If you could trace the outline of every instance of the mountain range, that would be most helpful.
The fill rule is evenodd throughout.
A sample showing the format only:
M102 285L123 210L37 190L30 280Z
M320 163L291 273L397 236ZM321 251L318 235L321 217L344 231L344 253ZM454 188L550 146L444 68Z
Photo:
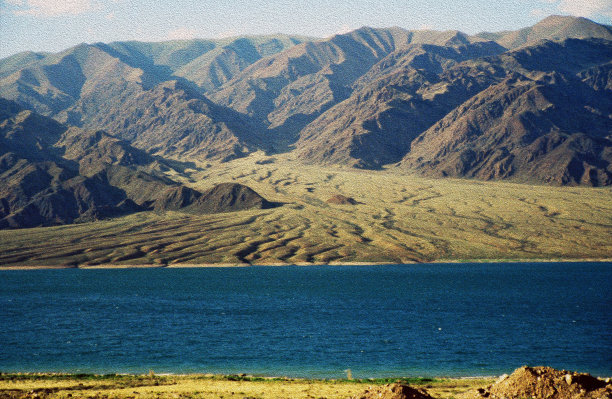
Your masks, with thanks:
M77 127L68 127L52 119L24 109L9 100L0 99L0 228L30 227L62 224L93 220L147 210L165 211L173 210L203 213L213 213L274 206L247 187L229 183L217 185L204 193L189 188L166 177L163 172L181 167L180 163L170 163L131 146L128 142L109 135L102 131L85 130Z
M188 162L225 162L262 150L269 154L288 152L301 163L372 169L396 169L434 177L463 177L487 180L505 179L538 184L603 186L612 184L612 28L583 18L552 16L531 27L515 31L468 35L458 31L410 31L399 28L364 28L322 39L284 35L245 37L220 40L192 40L157 43L129 42L82 44L58 53L22 53L0 60L0 178L2 182L0 228L68 223L147 209L180 209L205 212L229 210L215 195L191 191L168 177L167 170L181 169ZM271 204L244 188L221 186L225 194L243 197L245 206L265 207ZM68 214L59 210L66 201L75 202Z

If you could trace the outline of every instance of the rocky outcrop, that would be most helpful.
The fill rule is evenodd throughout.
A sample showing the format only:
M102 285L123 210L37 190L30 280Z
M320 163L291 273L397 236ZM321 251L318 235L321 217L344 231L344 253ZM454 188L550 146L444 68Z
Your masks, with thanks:
M531 367L525 366L516 370L509 376L502 376L494 385L463 394L458 398L465 399L479 399L483 398L494 399L499 399L503 398L512 399L530 398L537 399L607 399L612 398L612 384L609 379L603 381L588 374L555 369L548 367Z
M155 202L154 207L155 211L182 211L191 213L202 214L238 211L252 209L262 209L271 207L274 205L266 200L249 187L235 183L222 183L204 192L200 192L184 186L176 187L169 189Z
M329 198L326 202L330 204L343 205L355 205L360 203L353 198L338 194Z

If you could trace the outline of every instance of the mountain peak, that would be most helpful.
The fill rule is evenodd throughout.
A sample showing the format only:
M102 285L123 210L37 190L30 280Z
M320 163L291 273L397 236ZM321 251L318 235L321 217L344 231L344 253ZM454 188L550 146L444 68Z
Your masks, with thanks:
M574 29L573 33L583 35L581 36L567 36L570 37L601 37L598 35L593 36L593 33L605 34L606 31L610 33L610 29L605 25L600 24L589 19L588 18L562 15L552 15L543 19L532 27L534 30L541 29L556 29L560 31L570 29Z
M552 15L545 18L536 24L516 31L510 31L495 33L490 33L484 32L477 35L479 37L496 41L506 48L511 49L533 44L541 40L564 40L570 38L600 38L612 40L612 31L609 27L597 23L586 18L580 17L557 15Z
M563 15L550 15L539 22L535 25L556 25L562 23L572 22L581 20L586 21L593 22L583 17L579 17Z

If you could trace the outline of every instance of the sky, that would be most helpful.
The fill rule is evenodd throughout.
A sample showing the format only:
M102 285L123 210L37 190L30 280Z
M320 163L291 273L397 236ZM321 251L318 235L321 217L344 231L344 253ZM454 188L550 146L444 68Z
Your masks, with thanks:
M80 43L108 42L128 40L153 41L199 38L211 39L245 35L284 33L323 38L339 33L344 33L363 26L382 27L398 26L407 29L433 29L440 30L455 29L471 34L483 31L513 30L532 25L552 14L583 16L600 23L612 25L612 0L450 0L446 1L424 0L304 0L300 1L278 0L177 0L169 1L147 0L0 0L0 59L25 50L57 52Z

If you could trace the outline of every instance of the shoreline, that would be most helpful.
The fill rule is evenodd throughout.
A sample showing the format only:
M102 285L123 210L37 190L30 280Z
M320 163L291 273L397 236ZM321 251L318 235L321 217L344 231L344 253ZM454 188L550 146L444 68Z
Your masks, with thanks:
M346 262L334 262L324 263L313 262L252 264L246 263L225 263L203 264L169 264L165 265L155 264L111 264L87 265L0 265L0 271L15 270L44 270L77 269L90 270L105 269L160 269L165 268L169 269L206 268L265 267L283 267L298 266L302 267L315 266L376 266L395 265L408 266L438 264L494 263L498 264L527 263L576 263L580 262L591 263L612 263L612 258L586 258L582 259L568 258L551 258L549 259L472 259L464 260L442 259L429 262L391 263L387 262L356 262L352 261Z
M109 375L6 374L0 373L0 396L13 399L49 399L54 398L93 399L135 399L189 398L202 399L275 399L283 398L304 399L343 399L360 397L372 387L380 387L384 389L392 384L403 384L425 389L437 398L451 399L458 393L489 385L496 380L488 378L474 379L426 379L420 378L358 379L302 379L282 377L258 377L241 374L237 375L192 374L186 375L145 374Z
M52 371L4 371L0 369L0 380L7 377L14 376L39 378L78 378L101 377L109 378L114 377L165 377L188 378L219 379L250 381L255 380L300 381L335 382L346 382L365 383L373 381L402 380L410 380L420 382L427 382L439 380L451 381L494 380L507 376L518 368L513 368L501 374L477 375L419 375L415 376L407 375L395 375L371 377L357 377L349 379L345 377L311 377L284 375L273 375L253 373L223 373L201 372L161 372L157 373L152 370L143 373L135 372L102 372ZM600 375L588 373L599 379L612 378L612 375ZM574 372L582 372L580 371L562 369L563 371ZM523 365L522 367L547 367L545 366L529 366Z
M46 373L28 374L18 373L10 374L0 372L0 396L9 399L64 399L68 398L107 399L177 399L184 398L207 399L277 399L282 398L305 399L349 399L406 398L441 399L499 397L518 398L526 397L543 398L552 396L538 394L541 390L551 384L562 387L554 397L558 399L608 397L612 390L610 378L598 378L584 373L553 369L549 367L530 367L524 366L500 377L434 378L324 379L306 379L282 377L260 377L243 374L220 375L216 374L155 374L152 370L147 374L56 374ZM579 391L581 395L572 395ZM495 394L480 395L491 392Z
M549 367L541 365L523 365L507 370L500 374L476 375L436 375L432 374L410 375L399 375L395 374L376 376L347 378L346 376L340 377L317 377L263 374L238 372L168 372L164 371L158 373L153 370L146 372L91 372L69 371L5 371L0 368L0 380L13 376L37 378L73 378L80 379L84 378L141 377L165 377L188 378L215 379L234 381L258 381L262 380L279 381L305 381L328 382L343 382L366 383L374 381L408 380L419 383L425 383L433 381L460 381L483 380L495 380L506 377L517 369L525 367ZM593 374L586 372L596 378L603 379L612 378L612 374L608 375ZM585 372L583 371L561 369L567 372ZM344 375L351 370L342 370Z
M117 372L104 373L90 372L34 371L4 371L0 370L0 377L14 376L31 377L83 378L92 377L111 377L115 376L122 377L172 377L233 379L237 377L244 380L256 379L273 380L302 381L325 381L348 382L350 381L359 382L387 380L398 380L405 379L418 381L439 380L469 380L496 379L503 375L507 375L507 373L496 375L476 375L454 376L441 375L431 376L399 376L395 375L374 377L357 377L350 379L339 377L304 377L285 375L271 375L252 373L225 373L189 372L185 373L163 372L158 373L151 370L147 373Z

